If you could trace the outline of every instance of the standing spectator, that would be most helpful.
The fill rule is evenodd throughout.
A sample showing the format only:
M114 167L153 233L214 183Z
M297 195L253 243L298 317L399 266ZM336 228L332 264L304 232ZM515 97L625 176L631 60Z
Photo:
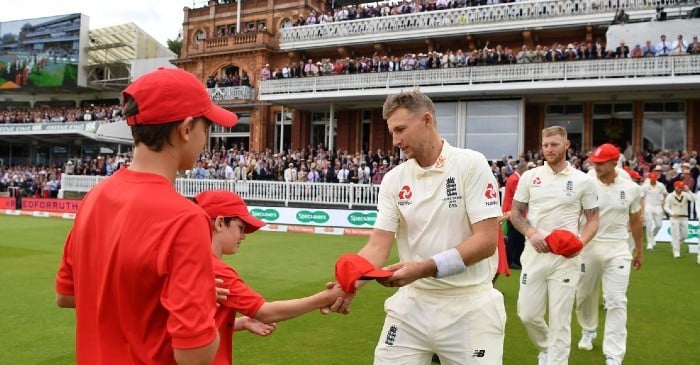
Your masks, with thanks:
M272 76L272 75L269 64L265 64L261 72L261 76L262 80L270 80Z
M606 358L606 365L621 365L626 351L627 330L626 326L627 314L627 292L631 267L639 271L643 262L642 238L641 193L639 186L631 180L618 176L616 165L620 154L617 148L610 144L603 144L595 150L589 160L594 163L596 174L596 184L600 214L600 224L596 235L581 252L582 272L576 291L576 312L578 321L582 328L582 337L578 345L579 349L590 351L593 347L593 341L597 336L600 291L602 283L603 297L606 310L604 330L603 353ZM634 243L634 258L631 254L628 239L631 233Z
M566 152L570 145L566 130L559 126L542 129L542 150L546 163L524 173L519 182L514 198L511 213L511 222L528 240L521 258L522 268L518 301L518 314L524 325L531 340L539 351L538 364L567 364L571 346L571 316L580 269L578 259L553 254L545 240L554 230L565 230L579 237L584 245L592 239L598 229L598 207L596 191L593 178L578 170L572 168L566 160ZM579 233L579 227L582 211L585 216L585 224ZM548 309L549 321L545 323L544 314Z
M295 167L294 163L290 162L288 165L288 168L284 170L284 181L289 182L293 182L297 180L297 171Z
M161 68L140 77L123 91L124 113L134 137L134 158L129 168L123 168L93 188L85 198L66 241L62 259L56 278L56 299L58 307L76 308L76 364L138 364L211 363L220 342L214 318L216 306L209 217L173 188L177 171L191 168L208 139L208 131L212 122L227 128L234 126L237 121L236 115L214 104L200 79L183 70ZM115 199L114 191L119 191L119 198ZM179 92L167 96L173 89Z
M377 220L368 241L359 253L377 267L384 267L395 240L401 261L386 268L394 273L391 277L379 280L384 286L401 287L385 304L386 318L375 353L374 364L427 364L434 353L448 364L501 364L505 326L505 311L502 294L493 287L491 282L496 270L497 218L500 214L497 185L482 154L472 150L454 148L441 138L437 129L434 105L428 97L416 90L388 96L382 112L395 143L410 160L398 166L385 176L380 188ZM345 312L352 294L347 294L345 303L338 311ZM435 313L439 313L449 321L435 321ZM478 361L472 360L472 356L479 356Z
M658 183L659 174L655 171L648 174L648 181L641 185L642 196L644 201L644 221L647 245L647 250L654 250L656 243L656 236L661 227L664 216L663 207L667 192L663 184Z
M674 188L674 192L667 195L664 204L664 211L668 214L670 223L673 258L679 258L681 253L681 247L688 235L688 211L690 203L695 201L694 195L690 193L688 187L681 181L677 181L673 184Z
M686 49L687 51L688 46L684 40L682 35L678 35L677 39L672 43L670 54L673 55L682 55L686 54Z
M656 56L667 56L670 54L671 48L671 43L667 41L667 38L665 34L660 35L660 41L656 46Z
M511 210L513 198L521 176L527 169L527 164L524 162L519 162L516 166L514 172L507 178L505 188L502 207L503 215L499 220L506 222L507 239L506 242L506 250L509 268L516 269L522 269L520 258L523 251L525 241L524 237L513 225L511 221Z

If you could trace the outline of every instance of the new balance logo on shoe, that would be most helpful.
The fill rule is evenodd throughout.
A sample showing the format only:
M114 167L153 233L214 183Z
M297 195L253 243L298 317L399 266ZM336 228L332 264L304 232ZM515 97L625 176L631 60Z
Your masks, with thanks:
M481 349L482 350L474 350L472 357L483 358L485 355L485 350Z

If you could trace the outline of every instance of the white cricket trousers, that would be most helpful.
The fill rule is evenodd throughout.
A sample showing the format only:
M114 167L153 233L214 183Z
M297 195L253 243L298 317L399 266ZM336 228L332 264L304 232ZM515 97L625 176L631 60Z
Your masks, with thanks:
M593 240L581 251L582 271L576 294L576 313L578 321L584 331L596 331L598 325L599 309L598 305L601 287L607 310L605 317L603 348L604 354L622 362L626 351L627 327L627 298L626 294L629 282L632 257L630 253L627 240L611 241L597 241Z
M681 251L681 244L684 243L688 235L688 219L684 217L679 218L670 218L669 222L671 231L671 240L673 256L676 257L680 257Z
M503 296L490 282L476 287L432 290L416 289L411 286L403 287L385 301L386 319L375 352L374 365L430 365L433 353L439 355L442 365L502 365L502 360L506 318Z
M574 302L576 286L578 282L580 273L580 260L578 256L571 259L551 253L537 253L528 241L521 257L522 269L520 279L520 287L517 305L518 314L525 327L529 337L539 351L547 353L547 365L567 365L571 343L571 315ZM545 323L544 315L548 307L549 320Z
M644 210L645 214L644 218L645 230L647 242L647 249L653 249L656 244L655 238L658 232L661 228L664 216L663 210L661 206L653 206L645 205Z

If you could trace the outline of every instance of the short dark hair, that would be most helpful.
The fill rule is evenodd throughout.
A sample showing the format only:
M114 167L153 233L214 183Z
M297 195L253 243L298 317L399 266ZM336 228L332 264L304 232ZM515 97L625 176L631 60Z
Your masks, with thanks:
M149 150L156 152L161 152L165 144L172 145L170 138L172 131L180 125L183 120L157 124L138 124L130 126L135 145L141 143L145 145ZM122 109L125 118L139 113L138 106L136 100L126 94L124 105ZM198 123L201 118L196 118L194 123Z

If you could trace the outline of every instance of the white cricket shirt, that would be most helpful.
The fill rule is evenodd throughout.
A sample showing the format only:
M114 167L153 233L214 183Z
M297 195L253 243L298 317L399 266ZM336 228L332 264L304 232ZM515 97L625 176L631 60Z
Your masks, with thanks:
M594 183L594 178L568 164L566 168L560 172L555 174L546 161L543 166L526 171L521 177L513 199L528 204L527 213L527 219L540 235L546 237L552 231L556 229L565 229L577 234L579 233L579 220L582 215L582 210L594 208L598 206L596 189Z
M641 190L639 186L630 180L617 176L612 184L606 185L596 178L595 183L598 195L599 211L599 227L594 239L597 241L616 241L627 240L629 236L628 227L629 219L629 215L641 211Z
M644 199L645 206L650 207L662 207L664 203L664 197L667 193L665 186L657 182L653 187L649 182L645 182L641 187L642 196Z
M428 169L421 168L413 158L399 165L386 174L380 186L378 201L378 213L374 228L396 233L398 252L401 261L422 261L440 252L453 248L472 235L471 224L486 219L501 216L498 186L487 161L480 152L452 147L443 139L443 147L435 164ZM493 256L468 266L465 272L440 279L434 278L424 278L412 283L415 287L423 289L461 288L491 282L497 268L497 257L495 252Z

